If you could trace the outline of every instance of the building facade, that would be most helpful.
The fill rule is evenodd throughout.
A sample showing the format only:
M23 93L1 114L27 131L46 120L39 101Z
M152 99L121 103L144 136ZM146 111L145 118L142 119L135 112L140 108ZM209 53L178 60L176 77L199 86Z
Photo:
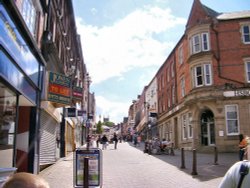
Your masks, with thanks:
M250 120L249 76L250 64L249 60L250 50L250 11L239 12L235 13L218 13L202 4L199 0L194 0L183 37L179 41L157 74L158 86L158 124L161 137L171 139L178 148L183 147L187 149L191 149L195 148L201 151L210 151L215 146L221 151L234 151L238 149L238 135L242 133L249 136L250 132L248 123Z

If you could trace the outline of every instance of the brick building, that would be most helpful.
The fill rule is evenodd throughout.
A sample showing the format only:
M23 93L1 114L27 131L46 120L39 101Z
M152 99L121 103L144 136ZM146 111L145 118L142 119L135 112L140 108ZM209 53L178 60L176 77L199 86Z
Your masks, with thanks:
M184 34L179 41L169 56L156 74L158 86L158 128L160 137L170 139L175 143L175 147L182 148L191 149L195 148L204 151L210 151L215 145L221 151L234 151L238 149L238 136L241 132L246 135L250 135L250 84L250 11L237 12L231 13L219 13L201 4L200 0L194 0Z

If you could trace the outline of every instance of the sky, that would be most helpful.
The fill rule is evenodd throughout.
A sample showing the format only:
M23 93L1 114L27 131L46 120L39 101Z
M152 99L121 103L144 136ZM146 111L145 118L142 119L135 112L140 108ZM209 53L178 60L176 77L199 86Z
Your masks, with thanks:
M136 100L138 95L142 93L144 87L149 84L176 44L184 33L187 20L194 0L73 0L74 11L77 28L77 32L81 37L81 41L84 59L86 66L92 81L90 87L91 92L95 93L96 103L96 121L103 120L104 117L115 123L119 123L123 122L123 118L128 116L128 110L133 100ZM250 10L250 0L200 0L202 4L218 12L232 12L246 10Z

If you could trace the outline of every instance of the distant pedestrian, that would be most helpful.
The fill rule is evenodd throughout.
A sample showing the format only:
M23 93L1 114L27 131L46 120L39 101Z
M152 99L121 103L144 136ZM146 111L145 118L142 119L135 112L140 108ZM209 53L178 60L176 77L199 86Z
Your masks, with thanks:
M118 149L117 148L118 139L116 133L114 133L113 138L114 145L114 149Z
M134 133L133 138L134 146L136 147L138 142L137 141L137 135L135 134Z
M105 134L104 134L102 138L101 137L102 147L103 151L105 149L107 149L108 139Z
M243 134L240 134L239 137L239 160L242 161L243 160L247 145L247 141Z
M250 182L250 173L249 175L250 162L245 160L246 161L241 161L237 162L232 166L230 168L225 175L222 180L219 186L219 188L249 188Z
M137 137L137 141L139 148L140 146L141 140L141 136L139 134Z
M99 134L96 140L97 149L98 147L99 149L99 144L101 141L101 136Z
M19 172L21 173L17 173L9 177L5 183L2 188L50 188L49 184L41 177L37 175L29 173L23 172Z

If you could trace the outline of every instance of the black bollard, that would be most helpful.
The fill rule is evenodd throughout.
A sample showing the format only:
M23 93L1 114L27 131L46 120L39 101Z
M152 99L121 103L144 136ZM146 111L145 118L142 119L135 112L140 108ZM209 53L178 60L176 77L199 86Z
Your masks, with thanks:
M198 175L197 170L197 162L196 153L196 149L193 149L193 166L192 173L190 174L194 175Z
M218 165L218 153L216 145L214 148L214 165Z
M181 148L181 169L185 169L185 159L184 148Z
M84 175L83 173L84 179L84 188L88 188L89 186L89 159L90 158L86 157L84 159Z

